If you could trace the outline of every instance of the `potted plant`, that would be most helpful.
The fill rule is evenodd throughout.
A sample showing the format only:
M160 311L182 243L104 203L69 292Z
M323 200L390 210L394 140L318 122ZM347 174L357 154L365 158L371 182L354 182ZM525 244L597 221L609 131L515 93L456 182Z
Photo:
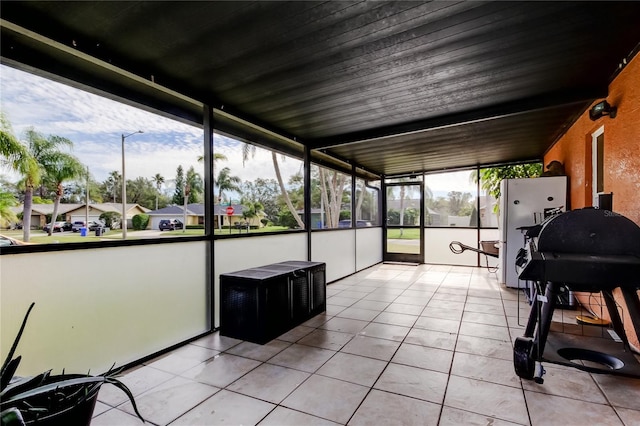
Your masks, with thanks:
M144 423L144 419L139 412L132 394L125 384L118 380L115 376L121 371L112 369L101 375L64 374L52 375L50 370L33 377L19 378L14 376L22 356L13 357L23 332L30 313L35 303L32 303L27 311L19 331L0 371L0 415L2 426L33 425L89 425L91 421L95 404L100 387L106 383L114 385L127 394L137 415Z

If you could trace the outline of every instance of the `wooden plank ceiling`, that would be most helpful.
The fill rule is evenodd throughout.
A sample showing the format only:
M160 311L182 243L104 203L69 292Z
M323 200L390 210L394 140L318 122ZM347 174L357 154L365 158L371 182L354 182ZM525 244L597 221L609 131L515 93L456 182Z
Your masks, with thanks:
M343 1L171 2L136 1L120 2L29 2L2 2L2 58L4 62L27 64L189 119L197 117L188 107L149 93L121 75L116 77L96 69L96 63L108 63L284 136L378 174L393 175L537 159L593 100L606 97L608 84L621 62L635 51L640 41L640 2L467 2L446 1L424 2ZM99 60L93 63L64 59L58 45L37 46L41 36Z

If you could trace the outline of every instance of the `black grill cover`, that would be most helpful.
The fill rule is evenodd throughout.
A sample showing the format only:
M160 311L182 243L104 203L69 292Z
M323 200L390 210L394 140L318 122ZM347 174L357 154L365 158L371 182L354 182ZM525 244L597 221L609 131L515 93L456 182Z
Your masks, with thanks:
M631 255L640 256L640 227L627 218L619 214L603 209L584 208L567 212L551 218L543 225L538 237L537 250L541 252L569 253L593 255Z

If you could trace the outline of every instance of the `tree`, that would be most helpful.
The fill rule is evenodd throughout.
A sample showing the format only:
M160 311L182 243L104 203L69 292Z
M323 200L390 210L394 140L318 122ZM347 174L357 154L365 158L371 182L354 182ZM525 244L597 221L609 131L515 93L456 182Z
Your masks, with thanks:
M165 181L165 179L160 173L156 173L152 178L152 180L155 185L157 191L156 198L155 209L158 210L158 199L160 195L162 186Z
M88 182L89 190L89 202L93 201L93 202L97 203L108 202L108 197L105 202L105 197L103 197L103 192L102 192L99 184L94 180L90 177Z
M117 212L109 211L110 212L105 212L100 215L99 218L104 224L105 222L105 226L110 228L113 229L115 223L120 222L121 224L121 213Z
M214 174L215 172L215 166L218 161L226 161L227 159L227 157L223 154L219 153L215 153L213 154L214 166ZM203 155L199 155L197 158L198 163L199 162L203 162L204 161L204 157Z
M212 190L214 189L216 185L215 178L217 170L217 165L218 161L226 161L227 157L223 154L219 153L213 153L213 163L212 165L213 169L214 181L212 186ZM198 156L197 161L199 162L203 162L204 160L204 156L200 155L202 156ZM214 205L216 202L215 193L214 195Z
M529 163L527 164L521 164L481 169L480 172L480 180L482 189L497 200L500 198L500 183L503 179L516 178L528 178L540 176L542 172L542 163ZM477 171L472 171L470 178L474 184L478 182L478 175ZM498 213L499 204L494 205L494 212Z
M324 208L326 215L324 223L330 228L337 228L340 220L340 213L343 202L343 195L345 190L345 186L349 177L345 174L340 172L319 167L319 184L321 199L321 204Z
M473 206L470 205L469 202L472 196L469 192L450 191L447 195L448 199L449 214L453 216L463 216L471 213Z
M262 211L269 220L273 222L277 221L277 219L279 212L279 206L277 200L280 193L278 182L274 179L269 179L257 178L254 182L246 181L242 184L241 190L243 195L243 203L249 200L253 200L260 203L263 207Z
M150 219L150 216L146 214L137 214L133 216L132 221L132 225L134 230L146 230Z
M272 160L277 180L281 190L281 194L286 205L296 222L299 228L304 229L304 223L298 214L294 206L284 185L278 163L276 152L272 150Z
M26 131L26 139L24 143L18 141L12 133L11 129L6 120L2 119L2 147L3 163L7 165L22 176L21 184L24 188L23 229L23 241L28 242L30 238L31 216L34 189L41 185L43 176L50 176L54 173L57 162L55 160L61 153L60 148L67 146L71 146L72 142L65 138L52 135L45 137L31 128Z
M235 191L239 193L241 192L240 183L241 185L241 179L236 176L232 176L229 167L224 167L219 173L216 179L216 185L218 188L218 194L217 198L220 203L223 199L225 191Z
M17 186L13 181L9 181L8 178L3 175L0 175L0 191L8 193L12 195L19 201L21 194L22 196L22 191L19 190ZM5 157L0 156L0 159L3 159Z
M155 198L157 197L156 189L151 180L143 177L138 177L133 180L127 180L127 202L131 203L135 203L150 209L153 208Z
M0 112L0 164L3 168L7 168L14 171L20 171L20 163L23 162L28 154L24 145L14 136L11 124L4 114L5 113Z
M187 195L188 199L187 202L191 204L194 203L199 203L201 200L201 196L204 192L204 183L202 179L201 175L196 172L192 165L187 172L185 181L188 189L188 193Z
M244 220L250 223L250 220L258 216L262 212L263 208L262 203L255 201L247 201L243 204L244 206L243 213L242 215Z
M14 136L10 122L5 118L4 114L0 113L0 152L2 155L2 166L9 169L17 172L23 176L23 182L26 189L23 213L23 240L28 243L30 235L31 208L33 192L33 188L39 184L41 176L41 170L36 159L30 150Z
M405 200L411 200L413 196L416 186L412 185L403 185L405 184L399 186L399 213L400 237L402 237L404 229L403 228L405 220ZM387 189L387 197L390 199L394 199L395 193L392 189L393 187Z
M0 226L4 227L8 227L12 223L18 222L18 218L15 212L10 208L18 205L18 200L11 194L7 192L0 192Z
M218 188L218 194L217 199L220 204L223 199L225 191L232 191L241 192L240 186L241 180L239 177L230 175L231 171L228 167L224 167L219 173L215 180L216 185ZM222 215L221 213L218 222L218 228L221 229L222 223Z
M282 178L277 157L277 153L275 151L271 151L272 157L272 162L274 167L274 171L276 175L276 179L280 188L280 192L283 200L299 228L303 229L305 226L303 221L298 214L290 198ZM243 143L242 147L243 167L250 157L254 158L256 151L256 146L248 143Z
M113 203L115 203L117 195L121 195L122 183L122 178L121 174L117 171L111 171L107 180L103 183L104 187L104 191L105 197L103 197L107 199L111 198Z
M542 163L530 163L526 164L522 164L482 169L480 171L481 187L497 200L500 196L500 183L503 179L516 178L525 178L538 177L542 172ZM471 175L471 180L477 184L478 174L475 170Z
M86 169L76 157L70 154L62 152L52 152L42 160L45 173L44 181L50 182L55 187L54 206L51 223L57 222L58 212L60 201L64 193L64 189L62 183L68 180L76 179L82 177L86 177ZM60 138L60 143L72 147L73 143L69 140L65 138ZM53 226L50 226L48 233L51 237L53 230Z
M175 188L174 194L172 199L172 203L176 205L182 205L184 201L184 196L185 182L184 171L182 165L179 165L176 171Z
M368 194L366 188L366 181L363 179L358 179L356 182L356 198L355 215L355 219L358 220L362 219L362 208L365 198ZM358 182L361 185L358 189Z

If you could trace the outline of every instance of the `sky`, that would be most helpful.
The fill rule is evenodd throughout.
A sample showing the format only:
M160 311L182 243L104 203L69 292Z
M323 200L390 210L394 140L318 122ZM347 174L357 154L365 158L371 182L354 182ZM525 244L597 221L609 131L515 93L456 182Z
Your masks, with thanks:
M122 171L121 137L142 129L143 134L133 134L125 139L126 176L128 181L140 176L150 178L159 173L166 179L165 191L171 193L178 165L182 165L185 171L192 165L202 176L204 163L198 163L197 158L203 154L203 131L200 127L192 126L25 72L0 64L0 108L12 125L14 134L22 140L25 130L31 127L45 136L52 135L67 137L75 144L72 153L88 166L94 180L102 182L108 178L110 171ZM250 182L258 178L275 178L270 151L257 148L255 157L243 165L239 141L215 133L214 138L215 152L224 154L228 160L217 163L217 168L229 167L232 174ZM435 195L444 195L451 190L474 192L476 186L469 181L467 173L454 173L443 175L428 175L427 184ZM282 160L279 155L279 163L285 181L292 175L301 171L301 162L295 159ZM0 173L12 180L17 180L16 176L4 169Z
M165 179L169 188L175 177L178 165L182 165L185 171L192 165L202 176L204 163L198 163L197 158L203 155L203 131L201 127L192 126L31 74L0 64L0 108L12 125L14 135L22 140L26 129L32 127L44 136L53 135L65 137L75 143L71 153L87 165L94 180L102 182L108 178L110 172L122 170L121 136L141 130L145 133L128 136L125 141L126 176L128 180L141 176L150 178L159 172ZM220 162L218 167L230 167L233 175L240 176L243 181L274 175L271 157L267 151L258 149L255 156L243 167L239 141L216 134L214 138L215 149L226 156L229 160ZM285 177L300 170L295 160L280 162ZM0 170L0 173L12 180L16 177L6 170Z

